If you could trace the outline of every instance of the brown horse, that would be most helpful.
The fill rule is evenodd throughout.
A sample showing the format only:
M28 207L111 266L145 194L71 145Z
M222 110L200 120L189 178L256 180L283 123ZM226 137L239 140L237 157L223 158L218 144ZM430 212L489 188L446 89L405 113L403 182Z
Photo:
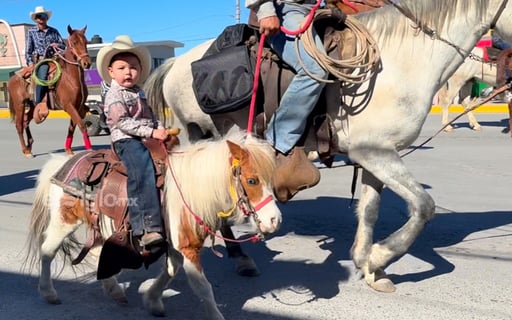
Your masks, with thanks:
M57 52L54 58L54 64L50 63L50 79L53 67L60 67L61 73L60 78L49 90L47 99L52 102L51 109L60 109L66 111L71 117L64 149L69 155L73 154L71 147L76 124L82 133L85 149L92 149L89 137L82 120L86 116L87 109L84 104L86 100L88 93L84 80L84 69L88 69L91 64L91 59L88 54L87 47L87 40L85 36L86 27L80 30L74 30L68 25L68 36L66 49L62 52ZM29 79L25 79L23 73L18 72L10 78L8 83L9 99L9 107L11 119L15 124L23 154L29 158L33 157L32 152L32 145L34 141L29 126L30 121L34 118L35 107L33 98L34 84ZM26 134L26 143L23 130Z

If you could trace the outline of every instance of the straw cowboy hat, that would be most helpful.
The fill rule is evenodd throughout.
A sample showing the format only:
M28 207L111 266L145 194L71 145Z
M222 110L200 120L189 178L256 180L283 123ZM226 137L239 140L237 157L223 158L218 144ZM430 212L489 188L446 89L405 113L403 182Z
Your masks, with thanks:
M47 15L49 20L52 14L52 11L50 11L46 10L43 6L37 6L34 11L35 12L30 12L30 18L35 22L36 22L35 17L38 14L43 14L43 13Z
M132 53L137 56L142 66L142 71L136 84L140 86L146 80L150 73L151 69L151 56L149 50L143 46L135 46L135 45L130 37L126 35L121 35L116 37L114 41L111 45L103 47L99 50L97 57L97 69L101 77L106 83L111 84L111 79L108 70L112 58L119 53Z

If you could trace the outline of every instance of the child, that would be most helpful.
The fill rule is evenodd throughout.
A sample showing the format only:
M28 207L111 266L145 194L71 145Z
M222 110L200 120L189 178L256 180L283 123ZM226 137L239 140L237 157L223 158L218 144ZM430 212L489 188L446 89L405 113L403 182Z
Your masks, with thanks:
M161 140L167 140L169 133L155 117L151 108L147 105L143 90L139 88L149 75L151 66L151 58L148 49L142 46L135 46L131 38L125 35L116 37L112 45L101 48L97 57L97 64L99 73L102 78L110 87L105 97L105 111L114 149L127 169L128 181L127 187L129 218L133 236L141 238L141 245L149 247L163 241L163 231L159 196L155 184L154 166L149 152L141 140L145 138L153 138Z

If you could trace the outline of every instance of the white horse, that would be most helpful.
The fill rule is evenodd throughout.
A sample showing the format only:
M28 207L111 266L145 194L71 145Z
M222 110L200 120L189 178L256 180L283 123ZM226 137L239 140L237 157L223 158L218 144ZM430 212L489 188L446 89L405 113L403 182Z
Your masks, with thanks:
M384 270L390 262L406 253L408 249L435 213L435 202L406 167L398 152L411 145L419 135L430 109L433 96L463 62L480 38L491 28L507 41L512 41L512 3L506 0L403 0L391 2L382 8L355 15L366 27L378 44L381 55L380 72L370 81L343 89L341 102L327 106L329 116L333 120L338 142L336 152L348 155L349 159L362 167L362 187L357 209L358 225L354 243L351 251L355 266L361 270L367 283L376 290L390 292L395 290L394 285L386 275ZM200 58L209 46L207 42L178 57L168 61L157 70L146 87L154 90L147 96L154 101L160 101L171 107L178 121L177 125L185 129L200 128L203 133L220 135L211 117L203 113L196 102L192 86L191 63ZM377 220L381 195L385 185L408 203L410 219L399 229L385 239L374 244L373 230ZM243 127L247 122L247 110L243 112L233 112L215 116L225 125L229 123Z
M272 148L266 141L238 135L216 141L200 142L189 147L173 149L169 159L164 188L165 197L164 220L168 222L169 232L167 236L169 248L164 269L144 295L144 302L152 315L164 316L164 306L162 302L162 293L168 283L182 266L185 270L189 283L206 308L205 319L224 319L216 304L211 286L204 274L200 261L200 250L206 238L214 236L224 219L235 225L248 219L261 235L275 232L281 224L281 213L273 197L271 179L275 164ZM64 156L55 156L46 163L39 174L30 224L26 265L31 269L40 263L39 291L46 301L52 304L61 303L51 279L51 262L59 251L68 258L77 241L73 234L84 221L91 222L93 218L89 210L84 211L82 201L64 192L63 188L52 182L51 177L70 160ZM117 301L126 302L126 295L114 276L101 281L104 291ZM99 214L101 234L105 240L114 232L112 220L104 214Z
M460 103L464 108L469 105L471 98L470 94L472 85L474 80L480 81L493 87L496 87L497 71L497 67L495 62L480 61L467 57L462 64L441 88L438 93L439 104L442 110L442 118L441 122L443 126L449 123L449 106L453 104L455 97L460 96ZM480 131L481 127L472 111L467 112L470 127L474 130ZM473 55L483 60L483 48L475 47L472 51ZM453 125L449 125L443 130L450 133L453 129Z

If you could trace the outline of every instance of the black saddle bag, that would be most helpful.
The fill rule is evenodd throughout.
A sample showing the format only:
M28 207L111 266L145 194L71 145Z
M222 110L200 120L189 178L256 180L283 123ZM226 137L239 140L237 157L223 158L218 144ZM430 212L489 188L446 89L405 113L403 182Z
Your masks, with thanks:
M234 111L247 106L251 98L254 78L254 69L255 61L251 57L249 49L245 42L255 31L242 23L234 26L227 27L206 53L205 56L191 64L193 79L193 87L196 99L203 112L210 114L224 113Z

